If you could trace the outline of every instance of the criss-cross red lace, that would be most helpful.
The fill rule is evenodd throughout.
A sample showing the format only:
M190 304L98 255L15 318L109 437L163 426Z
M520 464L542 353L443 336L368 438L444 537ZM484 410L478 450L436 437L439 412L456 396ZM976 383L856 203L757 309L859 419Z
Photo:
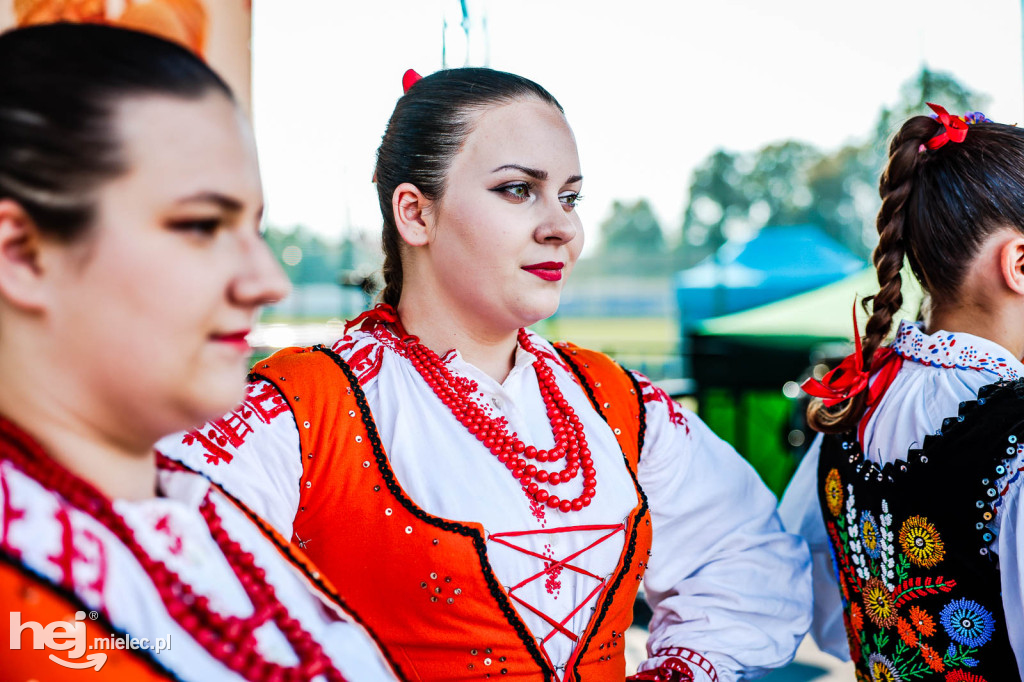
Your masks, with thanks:
M603 591L607 583L607 578L595 574L571 562L626 529L624 523L615 524L570 526L552 529L502 532L490 534L487 539L526 555L542 560L546 564L543 569L506 589L510 598L546 622L552 629L539 640L542 646L556 634L562 634L573 642L578 642L578 636L566 627L567 623ZM596 581L596 585L574 609L559 621L523 599L516 593L529 584L560 569L565 569L590 578ZM543 555L514 543L510 539L531 536L583 532L594 531L602 533L595 541L559 560Z

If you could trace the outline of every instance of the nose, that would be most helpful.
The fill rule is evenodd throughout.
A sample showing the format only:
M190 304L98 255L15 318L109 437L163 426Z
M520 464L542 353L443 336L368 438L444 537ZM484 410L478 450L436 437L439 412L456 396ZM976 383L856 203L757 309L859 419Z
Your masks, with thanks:
M253 308L278 302L286 297L291 289L291 283L264 240L258 236L254 235L246 239L243 249L243 265L231 288L232 301L239 305Z
M556 197L553 201L547 203L552 205L546 206L543 218L535 230L534 237L537 242L551 244L566 244L576 239L582 230L578 214L575 210L567 211L560 200Z

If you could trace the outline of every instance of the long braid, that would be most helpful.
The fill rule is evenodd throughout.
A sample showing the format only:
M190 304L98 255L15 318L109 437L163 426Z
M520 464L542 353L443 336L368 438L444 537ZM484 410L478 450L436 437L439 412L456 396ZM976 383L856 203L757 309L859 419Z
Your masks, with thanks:
M862 304L866 313L870 309L871 314L866 324L862 347L864 367L870 373L875 354L891 330L894 318L903 303L901 272L905 255L909 257L914 266L914 254L907 252L905 236L906 208L914 183L921 155L919 148L922 143L934 135L938 126L937 122L927 117L917 117L908 121L895 136L890 146L888 164L880 179L879 188L882 203L876 222L880 240L873 253L873 262L876 269L879 288L877 293L864 299ZM842 433L855 428L865 412L867 393L862 391L834 408L826 408L821 399L814 399L808 407L807 417L810 427L825 433Z

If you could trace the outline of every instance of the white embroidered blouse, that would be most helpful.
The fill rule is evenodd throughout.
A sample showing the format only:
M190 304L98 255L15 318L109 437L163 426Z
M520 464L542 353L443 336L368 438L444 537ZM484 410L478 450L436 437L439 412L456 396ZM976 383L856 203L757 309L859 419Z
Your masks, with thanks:
M638 474L652 513L653 548L644 584L654 611L648 648L653 654L666 647L681 646L705 658L724 682L789 662L808 625L810 602L809 558L801 540L782 531L773 497L747 463L693 414L683 408L638 374L647 411L647 432ZM454 520L480 522L491 536L496 533L621 523L636 503L635 489L614 436L550 344L531 334L531 341L554 371L558 386L583 423L596 470L597 490L591 506L568 514L530 504L519 483L500 462L455 420L408 360L391 349L396 338L384 329L348 334L332 347L354 370L365 393L391 466L411 500L431 514ZM276 413L261 401L270 385L260 381L250 386L248 401L237 411L197 431L161 441L160 451L204 472L247 503L288 537L298 507L301 467L297 426L288 409ZM533 364L535 356L519 347L511 373L500 384L451 351L442 358L453 375L471 378L480 387L475 399L503 418L525 443L546 449L554 443ZM594 598L595 579L572 570L555 570L516 589L516 596L579 635L592 615L587 603ZM622 530L586 550L603 535L597 530L516 537L518 546L556 561L584 550L570 562L595 576L608 576L615 568L625 540ZM502 585L515 586L546 568L542 560L488 539L488 559ZM526 607L518 613L539 640L556 666L566 664L574 642ZM195 433L218 437L218 448L207 448ZM567 494L553 488L562 498L578 495L582 484L576 480ZM692 665L698 681L712 678L698 665ZM326 541L315 536L296 539L304 544ZM663 657L654 656L641 667L655 667ZM341 592L359 586L340 585Z
M996 343L970 334L939 331L927 336L916 325L903 321L891 346L904 362L866 426L862 445L865 456L880 466L906 456L908 448L919 447L925 436L938 431L944 418L958 415L959 403L975 399L979 389L1002 379L1011 380L1024 376L1024 364ZM843 623L840 593L834 577L827 536L817 495L817 473L821 440L820 435L810 448L788 488L778 509L788 531L802 535L810 546L813 561L814 617L811 632L820 648L847 661L850 655ZM1024 471L1024 444L1018 446L1017 458L1007 463L1007 474L996 483L1001 496L996 507L997 540L993 549L999 554L1001 582L1008 632L1022 676L1024 672L1024 565L1024 537L1017 537L1016 527L1024 527L1024 509L1020 501L1021 476Z

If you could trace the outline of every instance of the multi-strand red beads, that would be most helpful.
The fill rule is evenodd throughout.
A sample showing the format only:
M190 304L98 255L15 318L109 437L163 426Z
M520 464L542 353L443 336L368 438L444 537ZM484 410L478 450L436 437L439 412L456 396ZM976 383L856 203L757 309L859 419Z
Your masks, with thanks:
M253 556L228 536L208 494L199 507L213 538L229 563L253 605L253 614L247 617L227 616L212 610L207 597L195 594L190 586L162 562L149 556L136 539L133 531L113 507L110 501L91 485L52 461L32 443L25 443L9 424L0 420L0 460L9 460L44 487L58 494L73 506L89 514L113 533L131 552L153 582L165 607L174 620L216 659L246 679L280 682L301 682L322 675L331 682L344 682L344 678L314 639L277 599L273 586L267 583L264 569L256 565ZM289 642L299 662L296 666L285 666L265 660L259 652L254 630L271 620Z
M414 337L406 336L402 345L408 358L429 386L459 421L519 480L528 496L540 503L562 512L579 511L591 503L596 491L596 473L581 421L558 388L554 373L531 343L525 330L519 329L518 343L537 358L533 364L554 436L555 446L545 451L524 444L515 433L509 433L506 418L492 418L472 397L479 387L475 381L462 377L454 377L437 355ZM541 488L541 484L554 485L565 484L575 479L582 472L583 494L571 499L563 499ZM559 471L544 470L529 462L556 462L564 458L565 466Z

